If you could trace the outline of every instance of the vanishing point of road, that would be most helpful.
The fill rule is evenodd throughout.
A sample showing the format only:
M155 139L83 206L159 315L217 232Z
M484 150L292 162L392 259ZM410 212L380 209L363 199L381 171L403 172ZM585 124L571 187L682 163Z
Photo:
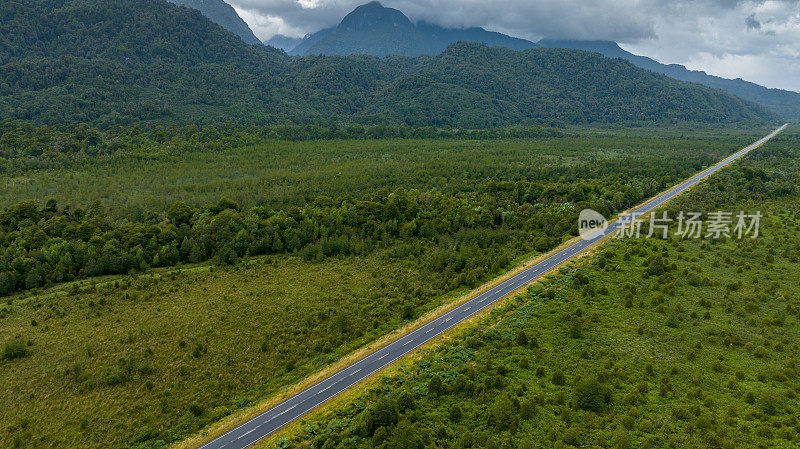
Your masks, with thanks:
M200 449L243 449L252 445L322 404L453 327L559 266L620 229L624 224L653 210L760 146L784 130L788 125L783 125L762 139L728 157L662 194L611 223L603 230L598 230L590 239L581 239L541 260L537 263L491 288L479 294L470 300L432 320L291 397L281 403L201 446Z

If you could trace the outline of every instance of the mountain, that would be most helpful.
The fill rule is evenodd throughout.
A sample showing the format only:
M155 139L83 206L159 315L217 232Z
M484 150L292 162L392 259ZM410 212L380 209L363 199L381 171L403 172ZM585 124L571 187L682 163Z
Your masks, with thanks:
M491 46L500 46L509 48L515 50L523 50L537 47L537 44L527 40L513 37L501 33L488 31L482 28L476 27L460 29L450 29L425 22L418 22L417 29L424 34L430 41L433 54L438 54L444 51L450 44L458 42L472 42L481 43Z
M800 120L800 93L785 90L768 88L740 79L733 80L710 75L702 71L692 71L681 65L675 64L666 65L647 57L635 55L622 49L617 43L606 41L584 41L543 39L537 43L542 47L555 48L566 48L597 52L611 58L621 58L629 61L639 67L669 76L679 80L698 83L711 87L721 89L744 99L761 104L784 117L793 120Z
M344 55L357 54L368 54L378 56L398 55L415 56L429 52L429 47L424 35L418 31L413 23L399 10L383 7L379 2L372 2L358 7L346 16L337 27L310 47L304 54Z
M489 47L483 44L463 42L449 45L446 51L418 70L403 77L379 97L377 107L390 111L397 117L410 117L438 125L476 126L479 122L499 126L511 123L582 123L696 121L727 123L772 117L765 109L720 91L695 84L682 82L638 68L626 61L606 58L596 53L563 49L549 49L539 48L517 51L502 47Z
M249 44L261 44L261 41L257 38L244 20L242 20L233 7L222 0L168 0L174 3L198 10L214 22L231 32L239 36L245 42Z
M434 24L422 22L414 25L400 10L384 7L378 2L372 2L358 7L344 18L339 25L307 36L288 53L295 55L310 55L314 54L333 55L366 54L378 56L399 55L411 56L440 54L452 43L463 41L484 43L493 46L503 46L517 50L537 47L533 42L478 28L456 29L447 29Z
M269 46L249 45L197 11L160 0L19 0L0 3L0 117L54 125L84 123L100 127L135 124L238 123L344 123L448 126L477 128L494 126L579 123L758 122L774 121L776 117L761 107L715 89L679 81L635 67L629 62L579 50L535 48L519 51L473 43L453 43L437 57L318 56L294 57ZM398 28L409 28L400 16L394 15ZM347 23L362 28L364 15Z
M247 115L251 121L264 114L254 112L238 113L236 108L262 100L281 76L286 56L270 47L245 44L241 39L210 20L197 10L183 7L161 0L19 0L12 2L0 2L0 117L55 124L83 122L102 126L158 121L212 121Z
M303 41L303 38L295 38L279 34L274 36L268 40L263 42L264 45L268 45L286 51L287 53L291 51L299 44Z
M396 55L416 56L421 55L437 55L443 52L448 45L458 42L474 42L520 50L538 47L565 48L595 52L611 58L622 58L639 67L680 80L702 84L709 87L720 89L747 100L760 104L787 119L800 120L800 93L777 89L771 89L739 79L732 80L709 75L701 71L691 71L680 65L666 65L649 58L635 55L624 50L616 42L602 41L577 41L544 39L536 43L479 28L449 29L423 22L414 24L399 10L383 7L379 2L373 2L357 8L345 17L337 27L325 29L307 36L287 52L293 55L347 55L355 53L379 56Z

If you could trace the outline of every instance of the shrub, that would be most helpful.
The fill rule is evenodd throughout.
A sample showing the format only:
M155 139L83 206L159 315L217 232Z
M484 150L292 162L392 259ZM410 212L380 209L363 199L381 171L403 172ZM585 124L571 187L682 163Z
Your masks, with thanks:
M577 339L583 337L583 323L581 319L575 316L571 321L569 332L569 337Z
M596 412L601 412L611 403L611 393L609 388L602 384L595 378L589 379L583 379L578 382L575 387L575 398L577 407L582 410Z
M489 410L489 420L491 425L499 429L511 429L516 427L518 416L518 414L513 402L508 397L503 397L494 403Z
M435 376L429 381L428 388L429 391L432 395L437 396L441 395L444 391L444 387L441 379L439 376Z
M202 415L204 410L203 410L202 406L201 406L197 404L191 404L189 408L190 413L196 417L198 417Z
M528 338L526 333L523 329L519 329L517 333L516 338L517 343L522 346L527 346L528 344Z
M537 411L537 405L535 399L530 398L523 401L520 405L520 416L526 420L531 418L536 415Z
M414 318L415 314L415 310L413 305L409 303L406 303L403 308L402 311L402 316L404 320L408 320Z
M565 376L563 372L559 370L553 373L552 378L552 383L555 385L559 386L563 386L565 383Z
M460 421L462 417L462 412L461 408L457 405L454 405L450 408L449 413L449 418L451 422L456 423L460 422Z
M773 415L777 412L778 406L778 399L776 395L770 392L764 392L760 397L758 402L758 406L765 414L769 415Z
M17 339L8 342L4 345L2 353L2 359L6 360L10 360L22 358L26 357L29 353L25 343L21 340Z
M376 402L371 412L374 425L373 432L376 427L386 427L397 423L399 416L399 412L397 403L392 397L384 397Z
M403 391L399 396L397 402L400 413L404 413L409 410L413 410L415 407L415 401L413 395L407 391Z

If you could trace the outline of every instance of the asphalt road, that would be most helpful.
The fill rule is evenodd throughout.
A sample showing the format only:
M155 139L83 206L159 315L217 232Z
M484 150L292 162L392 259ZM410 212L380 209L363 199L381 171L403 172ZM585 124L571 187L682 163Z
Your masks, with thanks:
M614 221L605 230L599 231L589 240L582 239L544 259L527 269L480 294L470 300L359 360L281 403L209 442L203 445L200 449L243 449L266 437L379 370L496 302L533 281L616 231L633 216L637 217L653 210L761 145L785 129L787 125L783 125L764 138L732 155L677 186L661 194L645 204Z

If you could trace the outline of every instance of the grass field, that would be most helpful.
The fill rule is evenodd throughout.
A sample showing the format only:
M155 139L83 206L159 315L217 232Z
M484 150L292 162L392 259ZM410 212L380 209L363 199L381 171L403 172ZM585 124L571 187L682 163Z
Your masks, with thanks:
M6 313L0 333L0 341L24 341L28 356L12 362L2 362L3 394L0 419L8 431L0 439L3 445L16 445L16 440L37 447L120 447L138 439L145 440L164 429L179 433L195 429L195 414L210 422L378 337L403 322L401 299L394 296L400 283L419 282L422 275L409 264L399 263L379 270L375 258L353 258L316 264L285 257L257 260L236 268L192 271L155 278L126 278L80 293L28 298ZM190 416L191 427L181 426L185 415Z

